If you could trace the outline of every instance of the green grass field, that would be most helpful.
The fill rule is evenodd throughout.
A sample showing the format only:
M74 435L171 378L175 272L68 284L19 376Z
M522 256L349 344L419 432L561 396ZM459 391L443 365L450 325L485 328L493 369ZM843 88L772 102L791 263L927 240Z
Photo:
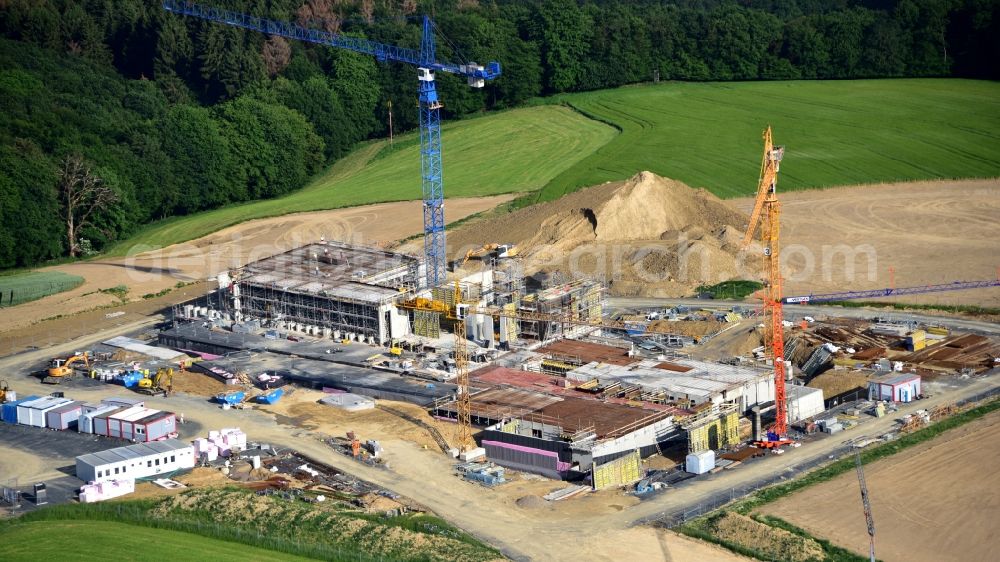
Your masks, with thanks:
M1000 176L1000 83L951 79L702 83L666 83L568 95L555 98L593 117L618 125L622 134L555 178L538 196L549 201L582 186L625 178L644 168L729 198L755 192L762 148L761 133L768 124L773 126L775 143L787 146L779 181L779 190L790 190L839 185L937 178L990 177Z
M444 124L442 134L445 192L448 197L465 197L536 191L545 186L550 180L612 139L617 133L612 127L583 117L568 108L555 105L521 109ZM391 201L421 199L419 147L417 134L411 133L397 138L392 148L386 140L366 144L316 178L302 190L281 198L238 205L158 222L108 250L110 255L125 255L136 245L158 247L193 239L244 221L296 212L321 210Z
M771 123L777 143L787 147L778 188L784 190L901 180L1000 176L1000 83L950 79L909 79L901 80L812 81L709 83L663 83L536 99L537 106L445 124L443 136L445 192L448 198L528 191L536 194L522 199L519 204L554 199L581 187L625 178L646 169L729 198L754 193L762 150L761 131ZM253 218L420 197L417 137L413 133L400 137L391 150L385 141L365 144L298 192L279 199L244 204L156 223L109 250L112 255L124 255L138 245L156 247L189 240Z
M77 276L55 271L46 272L24 272L0 276L0 308L20 304L78 287L84 282L84 278Z
M0 542L3 546L1 559L8 561L68 560L80 561L155 560L188 561L194 562L206 560L235 561L264 561L311 560L289 554L262 549L234 542L209 538L189 533L144 527L109 521L80 521L50 521L16 522L0 527Z

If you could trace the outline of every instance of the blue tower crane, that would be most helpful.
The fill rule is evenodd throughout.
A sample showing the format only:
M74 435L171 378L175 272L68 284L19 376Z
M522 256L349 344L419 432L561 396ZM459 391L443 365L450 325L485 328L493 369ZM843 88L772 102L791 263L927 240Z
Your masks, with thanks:
M299 26L288 22L272 20L186 1L163 0L163 8L170 12L269 34L348 50L373 56L381 62L394 61L411 64L418 68L419 95L419 118L425 259L426 265L426 285L433 287L446 282L446 244L440 126L440 109L442 105L436 92L435 71L465 76L470 87L483 88L485 81L497 78L501 72L499 62L490 62L484 66L475 63L459 64L438 61L433 36L433 22L428 16L423 17L422 41L419 50L388 45L373 41Z

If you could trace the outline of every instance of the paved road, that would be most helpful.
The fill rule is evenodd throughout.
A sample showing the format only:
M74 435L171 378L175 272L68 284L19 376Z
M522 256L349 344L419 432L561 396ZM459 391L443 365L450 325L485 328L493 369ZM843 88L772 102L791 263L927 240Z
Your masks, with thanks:
M1000 324L982 321L943 315L935 315L864 308L847 308L832 306L810 306L784 304L783 310L789 318L800 318L804 316L818 316L822 315L848 318L869 319L876 316L900 318L935 325L942 325L956 330L991 335L1000 335ZM752 303L741 301L698 299L628 298L622 297L609 297L606 304L607 308L663 308L678 304L695 307L730 307L734 305L747 306Z

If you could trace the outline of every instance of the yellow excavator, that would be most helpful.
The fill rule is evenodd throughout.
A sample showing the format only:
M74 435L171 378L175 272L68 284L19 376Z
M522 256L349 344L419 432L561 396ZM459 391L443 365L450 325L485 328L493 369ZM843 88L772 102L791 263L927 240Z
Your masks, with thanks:
M77 352L76 354L64 359L53 359L47 371L47 376L41 381L46 384L59 384L64 378L70 378L75 374L76 366L81 363L86 368L90 368L90 352Z
M151 395L163 395L165 398L172 390L172 380L174 373L173 368L159 368L153 377L144 377L138 383L136 390L141 393Z
M489 255L497 259L503 259L516 257L519 252L519 248L513 244L506 244L488 243L477 249L469 250L464 259L459 267L464 267L467 262L474 257L478 258L482 258Z

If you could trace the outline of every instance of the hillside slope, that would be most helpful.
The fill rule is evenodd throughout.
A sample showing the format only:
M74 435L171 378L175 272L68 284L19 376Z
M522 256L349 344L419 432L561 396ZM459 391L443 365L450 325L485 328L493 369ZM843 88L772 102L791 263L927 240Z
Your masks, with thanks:
M539 200L551 200L580 187L627 178L643 168L706 189L724 198L753 194L756 187L762 145L761 133L767 125L773 126L775 143L787 146L779 187L782 191L865 183L1000 176L1000 83L957 79L880 80L701 83L666 83L566 95L555 98L586 114L619 126L623 134L556 178L539 195Z

